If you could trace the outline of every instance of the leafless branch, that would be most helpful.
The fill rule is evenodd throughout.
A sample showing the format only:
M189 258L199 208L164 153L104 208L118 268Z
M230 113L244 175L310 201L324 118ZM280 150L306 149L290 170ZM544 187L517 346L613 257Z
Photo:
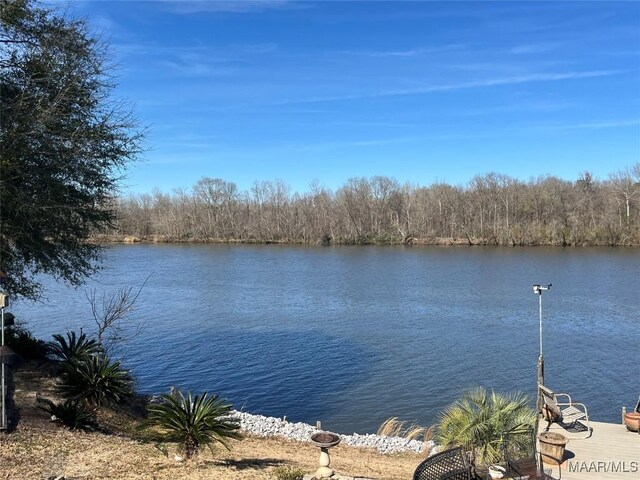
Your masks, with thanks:
M127 287L122 287L113 293L103 293L99 296L96 289L88 289L85 293L87 299L91 307L92 316L96 327L96 337L105 350L111 349L115 343L125 340L123 333L125 322L134 309L135 303L151 276L150 274L138 289L131 286ZM133 338L140 334L147 322L142 321L135 324L133 333L129 333L127 338Z

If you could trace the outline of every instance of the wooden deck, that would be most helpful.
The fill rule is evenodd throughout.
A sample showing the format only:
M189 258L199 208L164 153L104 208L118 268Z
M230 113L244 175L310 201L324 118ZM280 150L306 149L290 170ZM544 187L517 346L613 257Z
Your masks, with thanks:
M640 479L640 434L628 431L624 425L595 422L590 422L593 431L591 437L584 439L585 433L568 432L557 424L552 424L550 431L562 434L569 439L565 451L563 462L560 467L544 464L545 471L551 468L551 476L556 479L567 480L597 480ZM547 425L546 421L541 421L539 431L544 431Z

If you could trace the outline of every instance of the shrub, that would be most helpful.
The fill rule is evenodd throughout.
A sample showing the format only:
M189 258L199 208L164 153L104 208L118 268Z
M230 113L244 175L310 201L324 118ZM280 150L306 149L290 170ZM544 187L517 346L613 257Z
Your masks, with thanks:
M493 391L489 394L484 388L479 387L466 392L440 415L438 422L438 439L440 444L446 447L460 445L473 452L477 461L484 464L499 463L503 456L503 440L506 435L526 441L528 436L519 434L528 432L532 427L535 421L535 412L529 405L529 400L526 395L519 393L507 395L502 395ZM522 448L527 448L523 443Z
M37 397L37 407L51 415L53 421L59 421L71 430L96 431L99 427L95 415L91 412L87 410L84 404L77 400L68 400L63 403L57 404L45 398Z
M26 359L44 359L48 351L47 344L41 340L35 338L29 330L23 325L16 324L16 325L6 328L5 335L6 344L12 348L17 354Z
M296 468L289 466L281 466L274 469L273 473L276 480L302 480L304 476L304 470Z
M79 336L73 331L66 334L66 339L60 334L53 334L54 341L49 343L49 353L58 359L64 362L79 361L90 355L96 355L101 353L101 348L97 340L87 338L86 334L82 333Z
M89 405L96 408L104 404L118 403L133 394L133 383L130 373L122 369L119 362L111 362L106 355L91 355L83 359L71 361L66 364L58 385L59 393L64 397L71 400L79 400L85 402Z
M151 404L147 407L149 416L145 426L155 426L163 430L163 436L165 440L179 442L186 458L190 458L199 451L201 445L207 446L213 453L213 444L219 443L229 450L227 439L241 439L238 420L229 417L231 406L221 401L217 395L209 396L207 392L201 395L192 396L188 391L186 398L180 390L172 394L162 394L162 403Z

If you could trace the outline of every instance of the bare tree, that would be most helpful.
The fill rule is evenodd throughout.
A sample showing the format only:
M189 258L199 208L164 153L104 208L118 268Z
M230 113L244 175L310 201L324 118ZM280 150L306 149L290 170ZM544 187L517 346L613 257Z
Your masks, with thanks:
M307 193L296 193L280 180L256 182L249 191L239 192L235 184L218 179L202 179L189 191L182 189L166 194L156 190L150 195L125 198L116 203L119 214L119 234L171 241L225 241L315 243L402 243L409 238L426 243L465 238L469 244L528 245L640 245L640 163L601 182L587 172L574 181L548 176L532 179L525 183L510 177L495 173L476 176L465 187L439 182L428 186L400 185L395 179L386 177L352 178L335 191L313 182Z
M119 288L116 292L98 294L95 288L86 290L85 294L90 304L93 318L96 327L95 336L105 351L111 351L115 344L137 336L143 329L147 322L138 322L133 325L128 321L134 309L134 305L151 275L149 275L138 289L131 286ZM125 330L131 330L125 337Z
M638 165L636 165L633 170L629 168L624 169L610 175L610 180L616 194L620 199L624 206L626 224L629 224L631 205L631 201L636 195L640 193L640 183L634 180L634 176L637 176Z

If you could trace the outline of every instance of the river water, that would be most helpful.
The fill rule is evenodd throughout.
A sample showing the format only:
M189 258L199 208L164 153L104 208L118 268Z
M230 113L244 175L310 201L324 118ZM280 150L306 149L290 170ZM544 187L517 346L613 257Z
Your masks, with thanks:
M122 286L140 286L149 275L131 319L145 324L141 334L126 340L119 352L135 375L140 392L163 393L172 386L218 393L239 409L311 423L321 420L324 428L340 432L372 432L391 415L427 425L466 388L482 386L504 392L521 391L534 396L538 348L538 296L531 291L534 283L553 283L553 287L543 295L543 342L547 385L587 404L592 420L619 422L622 405L633 406L640 393L637 377L640 366L640 249L445 247L332 247L192 245L119 245L108 248L101 273L78 290L46 279L46 301L37 303L20 302L11 309L40 338L82 326L91 330L91 315L85 289L110 292Z

